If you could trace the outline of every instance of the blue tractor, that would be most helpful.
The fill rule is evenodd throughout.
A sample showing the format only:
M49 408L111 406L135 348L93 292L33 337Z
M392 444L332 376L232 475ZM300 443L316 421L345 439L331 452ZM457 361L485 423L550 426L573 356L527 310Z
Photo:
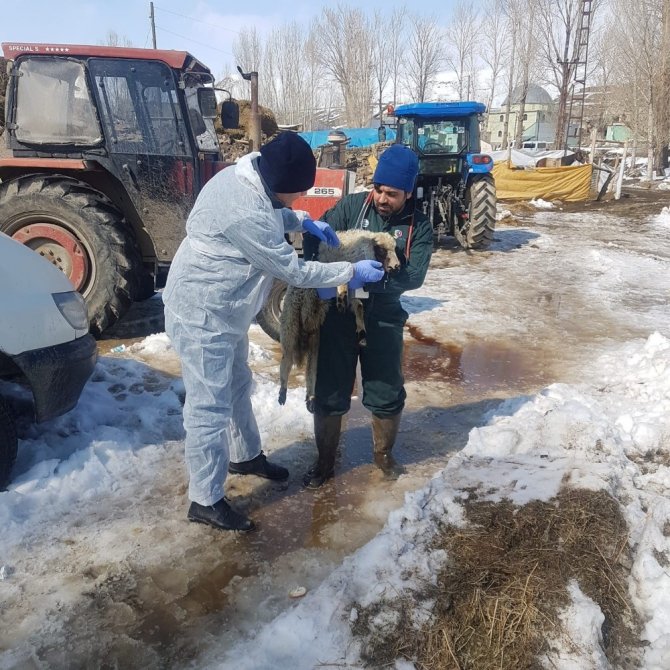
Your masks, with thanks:
M481 153L479 125L481 116L486 110L486 105L477 102L465 101L461 102L438 102L405 104L396 108L397 126L396 142L404 144L416 152L419 158L419 173L415 195L418 205L430 219L438 236L444 234L453 235L464 249L484 249L493 241L496 217L496 189L492 174L493 162L492 157Z

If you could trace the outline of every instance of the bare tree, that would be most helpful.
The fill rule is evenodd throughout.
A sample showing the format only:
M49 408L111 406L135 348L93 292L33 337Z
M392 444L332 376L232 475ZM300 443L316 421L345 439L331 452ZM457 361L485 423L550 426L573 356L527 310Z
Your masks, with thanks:
M660 170L668 167L668 146L670 142L670 25L670 0L663 0L660 15L662 27L661 44L661 75L658 83L657 108L657 130L658 144L656 152L656 166Z
M382 38L373 41L371 46L372 52L372 70L378 106L380 123L381 123L383 111L383 93L393 73L392 48L392 43L386 39ZM383 13L379 10L375 10L372 21L372 29L374 34L381 36L385 34L386 21Z
M660 53L663 42L662 0L643 0L634 7L624 0L614 0L614 37L618 45L617 53L619 67L623 76L634 91L633 97L639 96L646 106L646 132L648 151L647 173L646 179L651 181L654 167L654 152L659 143L656 133L659 89L658 84L662 77L662 68L663 62ZM661 103L667 105L667 98Z
M246 94L247 86L242 87L243 82L236 71L231 67L230 63L226 63L224 66L222 71L216 82L217 88L221 88L229 92L233 98L239 98Z
M594 37L590 51L590 57L593 67L590 79L598 87L599 91L594 101L588 122L592 128L596 128L600 134L604 135L606 126L611 117L616 114L613 110L621 107L620 85L617 58L618 45L616 41L616 30L612 28L611 21L609 26Z
M490 75L487 100L487 117L486 126L488 126L488 116L493 105L498 81L504 68L504 54L510 47L505 27L504 0L488 0L483 8L483 21L480 31L488 37L484 42L481 58L490 70Z
M263 47L259 36L255 27L242 29L233 43L232 49L237 65L245 71L255 71L260 72Z
M446 61L456 74L457 80L457 92L459 100L468 99L473 88L471 80L474 69L474 60L475 46L478 40L478 12L471 4L460 0L453 13L445 32L446 41L449 46L447 50Z
M274 110L276 116L282 122L292 124L300 122L305 103L305 91L307 84L303 76L303 55L306 39L303 29L295 21L275 28L270 35L266 44L264 64L264 84L266 104Z
M133 47L133 43L128 37L124 35L119 35L115 30L109 30L106 35L104 41L100 42L101 46L120 47L124 47L129 48Z
M412 100L416 102L424 102L430 93L443 63L442 48L443 35L434 18L414 15L411 19L411 32L409 38L409 45L405 78Z
M345 106L345 111L348 124L352 126L364 126L369 119L372 96L372 42L378 37L372 34L369 21L360 9L339 5L335 9L325 8L321 16L317 21L315 35L319 38L318 50L323 67L340 86Z
M514 96L516 81L518 75L516 64L518 53L518 45L521 38L521 34L524 16L524 8L521 0L504 0L504 8L506 16L506 21L507 31L510 39L506 62L507 76L507 93L501 147L507 149L509 142L509 127L511 107L514 102Z
M516 117L515 146L518 148L522 147L523 141L524 121L528 91L532 72L537 56L535 34L535 27L537 4L536 0L527 0L526 7L527 15L525 29L521 31L519 45L520 65L519 106Z
M543 62L552 83L559 91L556 127L555 144L558 148L564 144L568 130L568 106L580 52L578 35L583 7L583 0L538 0L538 24ZM600 0L593 0L591 7L592 20L601 4Z
M392 99L394 107L397 103L398 89L403 68L403 64L406 48L406 39L405 41L407 14L406 8L403 6L394 10L384 33L386 41L388 42L390 49L392 93Z
M315 128L318 121L320 109L331 105L333 88L327 80L325 70L321 61L317 42L312 29L304 45L304 66L306 89L304 96L304 116L303 126L305 130L310 130Z

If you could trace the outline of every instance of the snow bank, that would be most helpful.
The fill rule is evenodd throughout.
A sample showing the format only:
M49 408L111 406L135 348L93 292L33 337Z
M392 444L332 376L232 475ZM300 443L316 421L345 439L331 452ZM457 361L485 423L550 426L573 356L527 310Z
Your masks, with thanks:
M670 539L666 531L670 522L670 468L661 462L643 461L658 448L667 451L670 428L670 341L656 332L645 342L635 342L602 357L593 364L603 383L581 387L555 383L533 397L507 400L489 414L485 425L472 430L466 447L423 489L406 496L405 506L391 514L383 532L344 562L318 589L249 639L230 649L217 649L200 659L199 667L239 668L282 667L308 670L320 664L357 664L360 647L350 633L350 622L356 618L355 602L365 606L406 590L420 590L422 583L433 581L446 556L429 548L437 517L458 525L465 522L460 500L474 487L480 500L510 500L519 505L556 496L562 485L606 490L619 500L630 528L634 560L628 588L644 622L643 639L646 643L643 666L648 670L662 670L670 666L670 576L657 559L670 556ZM562 615L574 644L562 643L550 661L562 668L609 668L601 647L600 625L603 617L599 609L574 583L570 588L572 604Z

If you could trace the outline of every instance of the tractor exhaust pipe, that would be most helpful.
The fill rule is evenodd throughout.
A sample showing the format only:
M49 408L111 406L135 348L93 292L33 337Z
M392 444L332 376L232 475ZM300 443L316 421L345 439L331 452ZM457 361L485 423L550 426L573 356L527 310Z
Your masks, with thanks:
M249 130L249 134L251 145L251 151L259 151L261 144L261 131L260 118L258 108L258 72L254 71L248 73L244 73L240 66L236 66L243 79L250 81L251 89L251 104Z

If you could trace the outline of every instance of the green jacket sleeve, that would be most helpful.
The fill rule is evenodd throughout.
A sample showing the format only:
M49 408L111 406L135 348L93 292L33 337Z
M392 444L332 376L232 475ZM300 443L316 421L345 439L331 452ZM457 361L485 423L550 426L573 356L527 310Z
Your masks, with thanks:
M354 225L360 209L365 199L365 195L354 194L350 196L346 196L339 201L320 218L329 224L334 230L339 231L347 230Z
M399 270L386 276L383 281L372 284L366 285L366 289L371 293L377 293L398 294L418 288L423 284L429 265L433 247L433 233L431 223L422 216L416 222L411 241L409 257Z

